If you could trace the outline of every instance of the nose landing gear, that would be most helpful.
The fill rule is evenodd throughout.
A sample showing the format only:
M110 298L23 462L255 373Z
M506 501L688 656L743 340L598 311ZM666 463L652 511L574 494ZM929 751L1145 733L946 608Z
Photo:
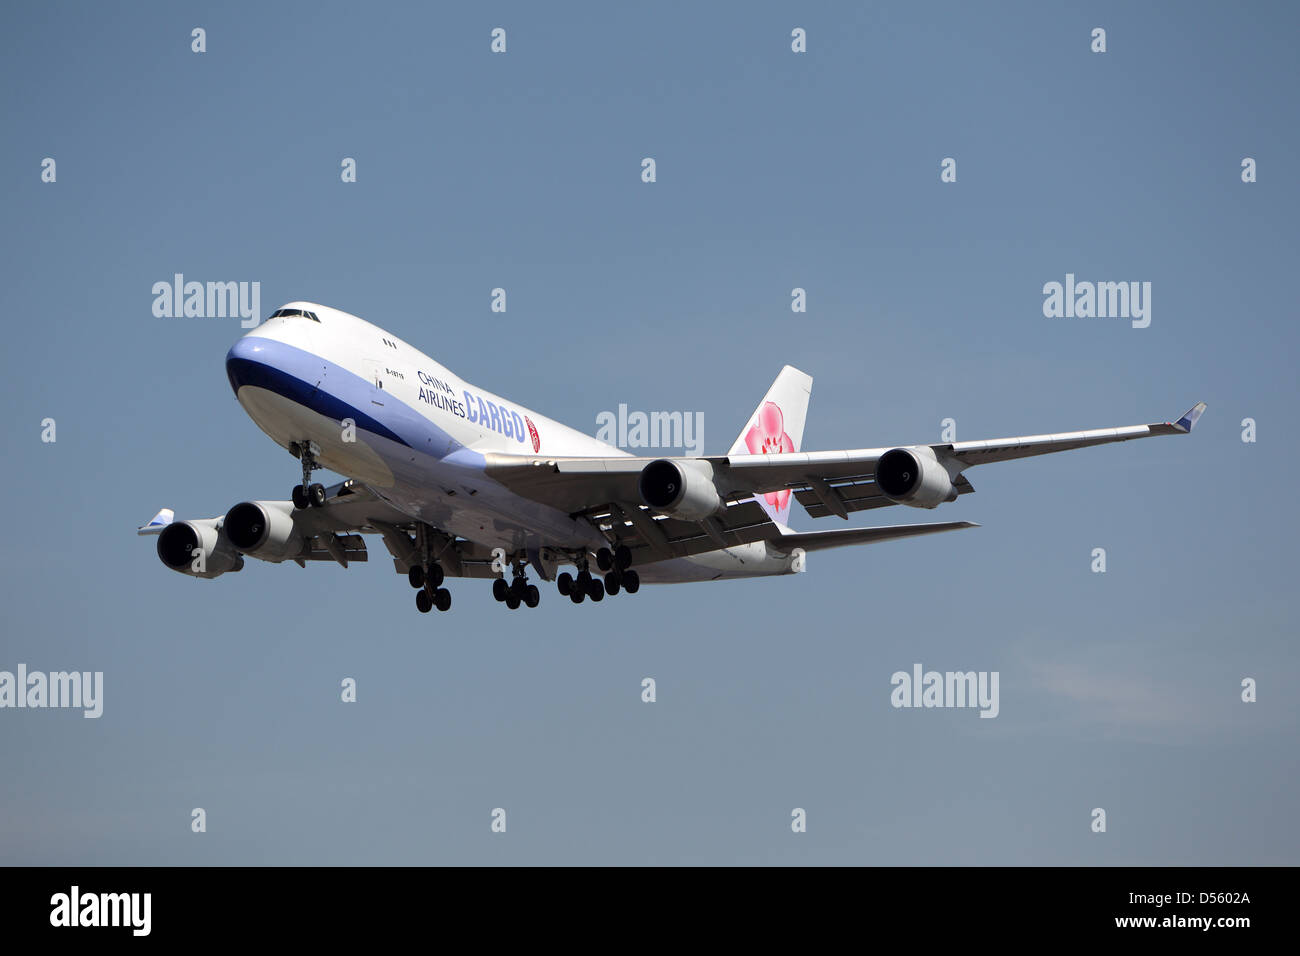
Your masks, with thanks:
M321 467L317 461L321 448L313 442L309 440L302 442L291 442L289 448L291 454L300 459L302 467L302 484L294 486L291 496L295 508L302 509L312 506L319 507L325 505L326 493L323 485L311 482L311 472Z

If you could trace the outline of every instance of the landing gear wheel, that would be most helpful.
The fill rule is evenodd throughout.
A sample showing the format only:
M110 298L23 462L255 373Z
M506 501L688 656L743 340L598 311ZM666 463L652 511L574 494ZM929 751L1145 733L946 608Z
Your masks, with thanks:
M613 558L614 566L620 570L625 570L630 567L632 560L632 555L630 549L625 545L620 545L613 551Z
M450 591L444 588L440 588L434 593L433 602L440 612L446 612L451 606L451 595Z
M515 577L510 584L510 594L516 598L522 601L527 584L526 579L522 577Z
M635 594L639 589L639 576L635 570L627 570L623 572L621 583L624 590L631 594Z
M324 486L319 483L313 483L307 489L307 496L309 501L312 506L319 507L324 506L326 499L326 492Z
M427 572L427 578L435 589L441 586L445 578L444 573L440 565L435 562L428 567Z
M575 579L575 583L578 588L585 592L589 589L592 576L586 568L580 570Z
M569 597L574 604L581 604L585 597L585 592L581 589L575 586L569 593Z
M492 591L494 599L499 602L505 601L510 592L510 588L504 579L498 578L493 581L492 587Z
M604 585L606 593L611 596L618 594L620 589L620 571L611 571L604 576Z
M524 603L530 608L536 608L540 601L540 592L536 585L529 585L526 587L523 599Z
M607 572L613 567L613 555L609 548L603 547L596 552L596 559L598 567L602 572Z
M427 590L422 589L416 593L416 606L421 613L428 613L434 605L434 600Z
M574 578L569 572L563 572L557 578L557 589L562 596L570 596L574 583Z
M295 485L291 495L293 504L296 509L306 509L309 505L309 501L306 493L301 485Z
M595 602L600 602L605 597L605 591L603 581L599 578L590 578L587 588L587 594L590 599Z
M422 567L418 565L412 565L408 571L408 580L412 588L423 588L425 581L425 573Z
M510 591L505 600L507 607L512 610L518 609L521 603L520 598L512 591Z

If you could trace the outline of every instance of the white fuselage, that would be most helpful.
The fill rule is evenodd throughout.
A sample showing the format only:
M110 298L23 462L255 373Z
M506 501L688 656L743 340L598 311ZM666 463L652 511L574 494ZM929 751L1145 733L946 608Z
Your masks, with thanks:
M241 405L260 428L282 447L309 440L317 444L320 465L361 482L401 511L440 530L480 544L516 552L540 548L592 550L608 543L588 521L517 495L483 473L485 452L526 456L624 456L628 453L465 381L427 355L384 330L350 314L314 303L294 302L280 310L308 314L272 317L239 340L227 356L227 371ZM757 543L637 567L647 584L790 573L790 557Z

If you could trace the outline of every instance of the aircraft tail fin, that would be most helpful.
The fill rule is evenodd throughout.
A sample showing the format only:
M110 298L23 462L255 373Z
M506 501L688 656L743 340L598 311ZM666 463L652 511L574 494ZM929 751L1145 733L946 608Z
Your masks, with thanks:
M813 380L811 376L787 364L780 372L729 450L728 455L793 453L800 450ZM779 525L785 525L789 514L791 494L788 489L765 494L756 498L771 519Z

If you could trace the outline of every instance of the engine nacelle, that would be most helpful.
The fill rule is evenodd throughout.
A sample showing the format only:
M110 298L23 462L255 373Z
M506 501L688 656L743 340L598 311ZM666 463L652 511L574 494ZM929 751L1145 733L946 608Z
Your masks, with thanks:
M226 514L223 529L230 542L240 551L262 560L277 562L301 556L307 547L307 536L296 529L291 502L253 501L237 504Z
M638 478L638 489L643 502L652 509L689 521L698 521L724 511L725 505L714 484L712 466L706 461L660 459L647 464Z
M239 571L243 565L243 559L220 527L220 519L202 519L171 523L158 534L157 551L160 560L171 569L188 575L206 578L214 578L229 571Z
M955 500L958 494L948 470L938 460L932 448L927 445L891 449L883 454L877 462L875 477L876 484L887 498L897 503L919 508L933 509L942 503Z

